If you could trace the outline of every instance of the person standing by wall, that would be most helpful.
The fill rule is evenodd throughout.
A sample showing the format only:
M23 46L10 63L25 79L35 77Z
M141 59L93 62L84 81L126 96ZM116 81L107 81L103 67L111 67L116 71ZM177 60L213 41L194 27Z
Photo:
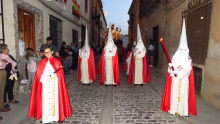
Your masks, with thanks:
M7 74L5 68L8 63L8 61L4 59L4 54L7 50L8 49L6 44L0 44L0 111L2 112L6 112L11 110L9 108L5 108L4 105L4 95L6 82L6 78ZM0 120L2 120L3 119L0 115Z
M76 69L78 65L78 59L79 51L77 47L76 46L76 42L72 42L71 45L71 49L73 54L72 55L73 57L72 70L76 70Z
M151 38L150 40L150 44L148 48L148 54L150 61L150 65L148 66L153 67L154 59L155 53L155 49L154 42Z

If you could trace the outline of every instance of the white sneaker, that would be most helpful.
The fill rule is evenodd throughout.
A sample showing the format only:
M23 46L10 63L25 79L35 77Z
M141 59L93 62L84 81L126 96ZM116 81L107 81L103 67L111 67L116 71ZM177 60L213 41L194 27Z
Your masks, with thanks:
M23 84L26 84L28 82L24 80L21 80L22 85Z
M24 93L26 94L30 94L32 92L29 90Z
M27 82L29 80L26 79L23 81Z

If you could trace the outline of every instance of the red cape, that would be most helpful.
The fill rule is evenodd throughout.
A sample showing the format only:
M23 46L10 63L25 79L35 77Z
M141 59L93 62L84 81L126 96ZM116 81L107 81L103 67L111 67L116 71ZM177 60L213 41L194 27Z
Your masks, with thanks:
M118 85L120 85L120 76L119 69L118 56L118 52L117 50L115 56L112 57L112 65L114 78L114 82ZM104 85L105 79L106 81L105 72L105 60L104 56L105 52L103 51L101 55L101 56L98 66L97 74L101 75L100 76L100 85Z
M30 98L30 102L28 114L29 117L33 117L37 120L41 118L42 116L42 84L40 81L41 76L43 72L47 62L49 60L54 69L54 70L58 70L61 66L61 64L59 60L55 58L51 58L49 59L45 58L39 62L39 65L34 79L31 96ZM64 73L63 69L62 69L57 72L56 72L58 79L58 93L59 111L59 121L63 121L66 118L70 117L72 114L72 109L70 103L65 81L64 77Z
M94 56L93 50L90 48L90 54L88 60L88 74L89 72L88 76L89 74L89 79L93 81L93 83L96 79L95 65ZM79 56L78 58L78 66L77 77L77 81L81 81L82 76L81 65L81 60L82 60Z
M143 68L142 72L143 82L145 83L149 83L151 81L150 72L149 64L148 63L146 55L147 57L147 52L146 54L143 58L142 61L143 59ZM127 83L129 84L133 84L134 82L135 65L135 62L134 53L132 52L131 60L130 65L129 73Z
M125 63L124 62L122 69L124 70L122 71L127 71L128 67L128 63L126 61L132 52L129 51L126 56Z
M190 74L188 78L189 78L189 88L188 105L188 114L191 114L197 116L196 99L195 93L194 78L194 74L193 69L192 69ZM170 73L168 73L166 79L166 83L165 83L163 95L161 107L160 109L165 112L168 112L170 109L170 97L172 82L172 76L171 78Z

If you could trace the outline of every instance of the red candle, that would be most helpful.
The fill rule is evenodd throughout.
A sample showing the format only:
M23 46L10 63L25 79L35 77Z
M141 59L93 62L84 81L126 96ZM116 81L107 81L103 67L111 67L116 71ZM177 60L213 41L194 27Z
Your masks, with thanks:
M171 60L165 45L164 42L163 38L161 38L160 41L160 43L162 47L168 61L168 63L171 63Z
M169 55L165 45L164 42L163 38L161 38L160 41L160 43L163 49L165 54L168 61L168 63L172 63ZM174 70L174 67L172 65L171 69ZM177 77L177 74L174 74L175 77Z

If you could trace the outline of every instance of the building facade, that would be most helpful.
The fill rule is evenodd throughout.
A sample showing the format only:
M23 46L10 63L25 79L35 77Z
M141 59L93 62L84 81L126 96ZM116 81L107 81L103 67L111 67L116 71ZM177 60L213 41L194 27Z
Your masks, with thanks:
M92 1L88 0L6 0L0 0L1 2L2 9L1 13L3 14L0 18L2 18L0 22L1 22L0 37L0 43L5 43L9 45L10 52L13 56L17 55L18 46L18 42L19 37L18 32L20 30L24 31L24 40L26 43L26 48L29 47L34 48L34 50L39 49L42 44L46 42L45 39L49 36L53 38L53 44L60 48L62 41L66 41L68 45L72 42L76 42L78 47L81 48L85 41L85 28L87 25L89 33L91 39L94 33L95 40L90 39L90 41L95 41L95 46L103 38L102 33L103 29L106 28L106 23L105 18L103 13L101 0L96 0ZM93 6L96 5L97 7L97 16L100 12L100 18L98 23L94 26L94 21L91 14L93 14L91 11ZM95 30L91 30L92 27ZM96 4L91 4L95 2Z
M220 36L217 32L220 27L220 22L217 20L220 20L219 12L220 6L220 1L216 0L157 0L153 1L139 0L133 2L128 12L130 17L129 21L129 43L132 44L136 39L136 24L139 22L144 43L145 43L146 47L149 45L149 40L152 39L155 41L156 54L154 59L155 61L154 65L161 73L165 75L167 71L167 61L164 54L159 42L160 37L165 39L165 44L168 50L171 57L177 49L179 42L181 31L182 23L182 19L185 18L186 20L186 25L188 45L190 50L190 55L193 61L195 83L196 89L196 93L201 96L213 105L218 108L220 108L220 82L220 77L218 76L220 68L218 65L220 64L220 53L219 48L220 40Z
M91 5L90 12L91 10L90 26L90 32L91 32L90 34L91 44L93 47L97 47L97 45L101 45L104 44L105 33L107 26L107 25L104 14L102 2L101 0L93 0L91 1Z
M91 8L92 8L92 2L95 1L99 4L98 12L103 12L101 0L39 0L0 0L0 44L4 43L7 44L10 51L10 54L17 58L18 54L18 50L19 30L24 31L24 39L26 48L30 47L35 50L39 50L42 44L46 43L46 38L50 36L53 40L53 44L60 48L62 42L65 41L68 45L73 42L75 42L79 49L84 45L85 39L85 32L86 26L88 26L89 36L94 36L91 33L95 34L91 29L93 24ZM100 19L102 20L102 26L100 22L99 25L94 25L93 28L97 31L95 36L97 40L93 40L97 44L98 39L102 39L102 29L106 28L106 23L104 15L102 14ZM14 87L15 93L16 94L24 91L19 91L19 86L17 82ZM91 37L90 37L89 41L92 41Z
M31 47L35 49L39 49L42 44L45 43L45 39L49 36L53 38L53 43L59 48L62 41L66 41L67 43L71 43L74 39L78 39L80 33L75 33L78 35L74 35L73 30L80 32L80 25L79 18L72 14L73 5L72 1L67 1L65 2L61 0L30 0L9 0L3 2L4 23L5 39L5 43L9 45L10 52L12 55L16 55L17 45L19 37L18 36L18 30L23 30L25 35L24 40L26 43L26 47Z

